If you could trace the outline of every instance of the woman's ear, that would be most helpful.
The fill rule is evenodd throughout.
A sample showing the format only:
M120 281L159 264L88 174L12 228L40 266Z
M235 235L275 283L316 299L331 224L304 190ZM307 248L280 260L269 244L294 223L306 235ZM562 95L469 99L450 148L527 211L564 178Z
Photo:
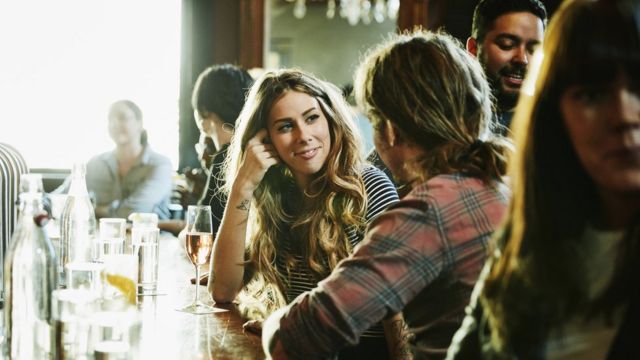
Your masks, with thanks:
M466 50L475 57L477 57L478 48L478 44L476 39L472 37L469 37L466 42Z
M397 140L398 132L395 126L388 120L382 120L384 121L383 125L384 133L383 131L384 138L387 143L390 147L392 147L396 144Z

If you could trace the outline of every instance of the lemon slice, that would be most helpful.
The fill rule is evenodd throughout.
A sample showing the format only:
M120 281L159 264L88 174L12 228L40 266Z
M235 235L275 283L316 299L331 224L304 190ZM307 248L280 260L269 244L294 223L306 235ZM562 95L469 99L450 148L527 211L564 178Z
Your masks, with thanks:
M137 300L136 295L136 291L137 291L135 282L129 278L121 275L107 273L106 278L108 283L118 289L123 295L125 299L131 304L135 305Z

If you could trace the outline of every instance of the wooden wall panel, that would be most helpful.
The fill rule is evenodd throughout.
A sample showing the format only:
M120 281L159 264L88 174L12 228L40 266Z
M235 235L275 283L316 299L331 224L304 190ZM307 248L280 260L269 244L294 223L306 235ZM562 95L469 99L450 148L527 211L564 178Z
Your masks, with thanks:
M239 64L248 69L263 66L264 43L265 5L264 0L240 0L240 37Z
M400 6L398 16L398 31L411 30L417 27L420 27L431 30L435 30L444 25L444 17L446 10L444 0L400 0Z

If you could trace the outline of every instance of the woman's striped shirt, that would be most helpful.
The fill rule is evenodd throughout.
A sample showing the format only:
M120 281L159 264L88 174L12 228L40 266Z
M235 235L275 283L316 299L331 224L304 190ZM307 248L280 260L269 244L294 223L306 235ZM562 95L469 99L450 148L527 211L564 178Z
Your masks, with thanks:
M292 246L292 241L298 241L289 237L282 242L278 252L276 260L278 272L284 281L285 286L287 287L285 295L288 303L292 301L299 295L316 287L318 280L310 268L308 263L302 253L292 253L296 247ZM367 206L365 216L365 225L369 223L374 217L385 210L387 206L399 200L395 186L383 172L372 166L363 169L362 177L367 198ZM351 226L345 231L349 239L352 249L363 239L364 233L364 226L360 228ZM364 336L382 336L382 327L378 326L362 335ZM295 260L295 266L287 271L286 259L290 256Z

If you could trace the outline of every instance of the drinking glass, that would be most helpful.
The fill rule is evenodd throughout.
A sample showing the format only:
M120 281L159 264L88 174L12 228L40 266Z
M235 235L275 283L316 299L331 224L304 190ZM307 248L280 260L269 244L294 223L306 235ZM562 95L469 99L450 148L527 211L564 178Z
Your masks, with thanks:
M211 206L195 205L188 206L186 219L187 223L186 228L186 251L188 256L195 267L196 279L200 279L199 266L208 263L211 255L213 243L213 238L211 220ZM216 309L199 301L199 284L196 280L195 299L192 304L177 310L195 314L204 314L216 312Z
M20 193L43 193L43 189L42 174L37 174L31 173L29 174L22 174L20 177L20 181L19 185L20 189Z
M101 274L105 265L101 263L85 262L70 262L65 266L65 270L68 289L87 290L98 296L102 293L102 285Z
M53 291L52 296L52 315L55 344L54 349L56 359L85 359L89 354L89 326L88 317L96 310L98 298L95 293L85 289L58 289Z
M133 254L116 254L114 255L108 255L104 257L104 268L102 276L104 280L103 298L104 302L111 303L115 303L122 302L134 305L137 303L138 260Z
M157 295L159 253L159 246L158 241L159 233L159 229L155 227L132 227L132 243L134 250L134 255L137 259L138 263L138 295Z
M99 222L99 238L98 259L99 262L104 261L104 257L108 255L121 254L124 252L124 244L126 233L126 219L120 218L101 218Z
M141 330L141 320L137 311L133 308L129 307L118 309L102 309L94 313L89 317L90 327L90 347L93 353L93 359L126 360L140 358L139 350Z
M128 219L132 222L132 228L143 227L149 227L156 228L158 225L158 215L154 213L140 213L136 212L129 215Z

